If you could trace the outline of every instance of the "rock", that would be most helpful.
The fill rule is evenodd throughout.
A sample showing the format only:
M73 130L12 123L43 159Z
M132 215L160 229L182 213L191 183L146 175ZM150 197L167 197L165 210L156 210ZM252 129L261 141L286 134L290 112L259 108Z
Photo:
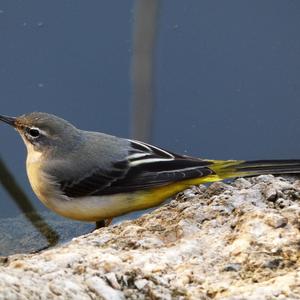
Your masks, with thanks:
M134 283L138 290L140 290L144 288L148 283L148 280L144 279L139 279L134 282Z
M288 218L284 217L280 216L282 215L277 215L273 214L275 215L271 215L268 217L266 219L267 224L275 228L278 228L286 226L288 223Z
M266 199L266 200L274 202L277 198L278 195L277 190L274 186L275 185L271 185L267 186L265 190L263 192Z
M104 282L105 281L97 276L92 276L86 280L87 287L99 297L102 299L107 300L120 300L124 299L124 297L122 293L114 289Z
M207 187L193 188L179 195L169 203L135 220L127 221L75 238L70 242L36 254L14 255L0 258L0 299L213 299L300 299L300 270L299 265L300 223L299 180L294 177L275 177L270 175L238 180L231 183L215 183Z
M237 263L231 263L227 265L226 265L223 270L224 271L230 272L231 271L236 272L240 271L241 268L241 264Z

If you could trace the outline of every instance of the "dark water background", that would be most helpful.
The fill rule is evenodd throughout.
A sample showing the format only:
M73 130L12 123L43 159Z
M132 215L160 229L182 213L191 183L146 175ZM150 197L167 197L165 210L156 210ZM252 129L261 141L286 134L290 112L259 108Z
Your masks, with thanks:
M300 158L300 1L259 0L247 1L189 1L167 0L159 1L154 57L154 103L151 142L176 152L208 158L225 159L263 159ZM133 41L135 1L71 1L63 0L41 1L1 0L0 8L0 114L17 115L33 111L42 111L56 114L70 121L82 129L101 131L124 137L131 137L132 111L132 96L131 67L133 52ZM5 164L38 211L46 210L31 191L25 172L25 149L20 138L12 129L0 124L0 155ZM21 212L5 189L0 187L0 219L17 217ZM10 229L2 226L2 232Z

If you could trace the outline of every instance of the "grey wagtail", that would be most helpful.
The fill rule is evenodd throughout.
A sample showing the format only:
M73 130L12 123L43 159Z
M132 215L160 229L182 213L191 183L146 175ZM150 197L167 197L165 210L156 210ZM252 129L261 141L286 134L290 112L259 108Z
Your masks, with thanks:
M171 196L193 185L217 181L229 178L267 174L300 173L300 160L268 160L254 161L232 160L211 160L179 155L139 141L120 138L102 133L79 130L68 122L56 116L47 113L33 112L16 118L0 115L0 120L7 123L16 129L24 140L28 152L26 164L28 177L33 190L39 199L49 208L61 215L69 218L84 221L94 221L98 222L130 212L156 206Z

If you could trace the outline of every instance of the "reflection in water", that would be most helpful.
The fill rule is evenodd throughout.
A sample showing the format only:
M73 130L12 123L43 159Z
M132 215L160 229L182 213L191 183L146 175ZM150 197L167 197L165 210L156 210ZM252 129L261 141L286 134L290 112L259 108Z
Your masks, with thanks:
M132 123L131 134L132 138L148 142L150 141L151 137L153 105L154 101L153 92L153 69L154 65L153 60L156 36L157 19L159 8L159 4L158 0L138 0L135 4L135 19L133 31L133 53L131 69L133 97L132 98Z
M5 165L2 159L0 157L0 181L11 197L20 209L24 214L24 215L30 222L47 240L49 244L49 247L57 244L59 239L59 235L47 224L41 216L35 209L26 195L17 183L16 181Z

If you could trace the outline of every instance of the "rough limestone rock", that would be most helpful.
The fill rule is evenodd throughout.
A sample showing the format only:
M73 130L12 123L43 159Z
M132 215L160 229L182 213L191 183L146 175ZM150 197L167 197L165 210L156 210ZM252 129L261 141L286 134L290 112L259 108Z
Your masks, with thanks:
M247 179L238 179L230 184L215 183L207 187L201 186L190 189L179 195L168 204L138 219L98 230L92 233L74 239L65 245L36 254L15 255L0 258L0 299L154 299L300 299L300 231L300 180L292 177L274 177L270 175Z

